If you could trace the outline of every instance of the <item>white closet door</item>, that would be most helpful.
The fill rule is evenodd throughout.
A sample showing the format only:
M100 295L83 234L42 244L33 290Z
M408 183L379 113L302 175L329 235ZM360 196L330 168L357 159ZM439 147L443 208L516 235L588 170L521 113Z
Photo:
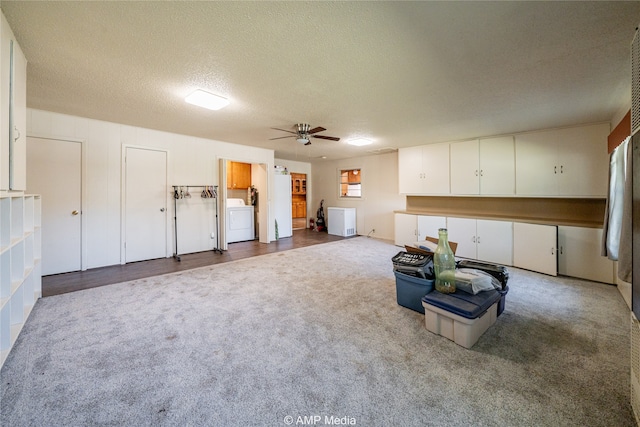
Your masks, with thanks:
M127 147L125 157L125 262L131 262L166 257L167 251L167 155L165 151Z
M27 142L27 191L32 194L40 194L42 207L42 275L49 275L81 270L81 230L82 226L81 203L81 143L69 141L28 137Z

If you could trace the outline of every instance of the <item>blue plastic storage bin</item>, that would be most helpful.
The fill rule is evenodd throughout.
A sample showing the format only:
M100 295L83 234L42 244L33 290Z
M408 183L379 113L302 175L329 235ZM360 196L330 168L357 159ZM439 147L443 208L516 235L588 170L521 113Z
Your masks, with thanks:
M402 273L398 271L394 271L396 278L396 283L397 303L402 306L413 310L422 314L424 314L424 308L422 305L422 297L432 291L434 286L434 280L424 279Z
M501 299L502 295L496 290L490 290L481 292L475 295L460 291L448 294L437 292L433 292L422 297L421 301L425 301L426 303L465 318L470 319L474 319L480 317L490 307Z
M506 299L506 295L508 292L509 288L510 287L506 286L501 290L497 290L501 295L497 308L497 316L498 316L504 311Z

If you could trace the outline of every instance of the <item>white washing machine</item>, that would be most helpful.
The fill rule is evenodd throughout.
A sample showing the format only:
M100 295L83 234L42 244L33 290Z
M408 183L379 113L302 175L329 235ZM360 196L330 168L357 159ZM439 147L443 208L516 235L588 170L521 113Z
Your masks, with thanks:
M244 199L227 199L226 233L227 243L251 240L255 240L254 215L254 206L246 206Z

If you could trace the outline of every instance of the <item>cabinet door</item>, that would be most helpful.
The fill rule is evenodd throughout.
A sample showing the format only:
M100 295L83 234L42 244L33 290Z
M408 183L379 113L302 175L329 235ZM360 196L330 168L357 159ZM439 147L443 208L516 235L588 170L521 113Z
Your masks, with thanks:
M423 190L428 194L450 194L450 182L449 143L441 143L423 146L422 156L423 172L425 179Z
M458 244L455 255L458 257L473 259L477 259L476 242L476 219L447 217L448 238L450 242L455 242Z
M615 283L614 262L605 257L600 255L602 233L602 229L565 226L560 226L558 229L558 270L560 274L611 284Z
M606 124L595 125L557 130L558 150L558 194L573 196L591 196L606 197L607 193L608 173L609 158L607 144L610 126Z
M248 189L251 185L251 164L245 163L236 163L236 166L234 170L234 174L236 175L236 180L237 188L242 189Z
M417 227L418 233L417 240L420 241L425 240L426 237L438 238L438 230L441 228L446 228L446 217L432 216L419 215L417 218Z
M417 239L416 227L417 223L416 215L397 213L394 216L394 244L398 246L402 246L406 245L413 246Z
M398 168L399 174L398 179L399 189L399 193L404 194L422 194L424 180L422 158L422 146L417 147L401 148L398 151Z
M477 220L476 229L477 259L508 266L512 265L513 251L513 223L506 221L484 220Z
M13 37L12 32L3 14L0 13L0 190L9 190L9 123L10 87L11 71L10 67L11 61L11 48L10 44Z
M450 143L451 194L472 195L479 194L480 190L480 181L479 144L478 140L472 140L470 141Z
M515 194L515 150L513 136L480 139L479 148L480 182L480 193L486 195L511 195Z
M513 266L522 268L554 276L557 276L557 226L552 226L523 223L513 223Z
M557 195L557 142L552 131L546 131L529 134L519 135L515 136L516 168L516 193L519 195L540 196Z
M10 186L12 190L26 191L26 75L26 71L27 61L18 43L14 39L13 46L13 103L11 107L13 119L13 126L10 132L10 144L12 139L13 141L10 154L11 158L11 171Z

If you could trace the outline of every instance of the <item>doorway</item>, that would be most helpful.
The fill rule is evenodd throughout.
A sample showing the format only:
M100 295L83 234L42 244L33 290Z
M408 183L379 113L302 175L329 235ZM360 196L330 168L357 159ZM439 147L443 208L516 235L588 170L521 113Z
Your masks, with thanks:
M27 193L41 194L42 208L42 275L49 275L82 270L82 142L35 137L27 137Z
M294 230L307 228L307 175L303 173L297 173L291 172L292 198L292 227Z
M123 239L124 263L167 257L167 151L153 149L130 147L124 146L124 204Z

